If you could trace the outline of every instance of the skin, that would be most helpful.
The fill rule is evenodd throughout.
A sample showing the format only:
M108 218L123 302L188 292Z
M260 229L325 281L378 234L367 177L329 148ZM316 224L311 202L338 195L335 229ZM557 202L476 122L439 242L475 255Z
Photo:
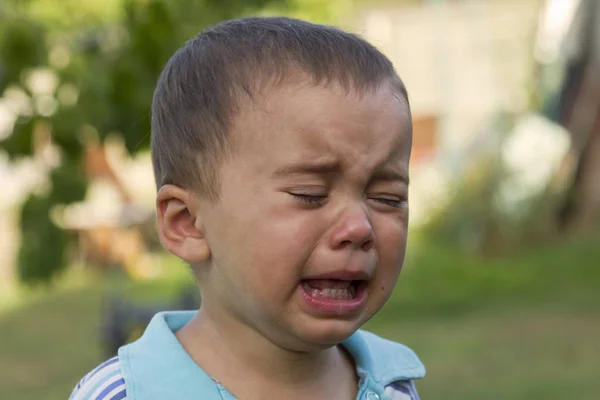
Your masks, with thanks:
M286 398L290 399L339 398L354 399L357 391L357 377L352 359L339 344L350 336L383 306L391 294L403 264L406 246L408 217L408 168L411 144L409 108L406 100L386 82L377 89L363 94L334 85L320 86L302 81L266 89L243 108L235 120L233 130L237 151L220 168L220 198L212 203L192 192L170 185L160 188L157 201L160 238L164 246L180 258L198 266L196 272L202 296L202 306L191 322L175 334L190 355L206 372L243 399ZM320 312L308 306L302 295L301 284L303 279L338 271L364 274L367 279L367 299L360 311L335 315Z

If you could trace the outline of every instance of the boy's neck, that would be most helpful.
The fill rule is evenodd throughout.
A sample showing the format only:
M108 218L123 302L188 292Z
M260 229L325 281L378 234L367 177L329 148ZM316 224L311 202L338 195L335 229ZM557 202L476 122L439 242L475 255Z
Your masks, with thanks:
M251 328L232 321L221 321L217 324L201 309L191 321L176 333L178 340L196 363L210 376L234 394L240 396L242 400L269 397L293 399L320 398L354 399L357 391L358 380L354 363L350 355L340 346L310 353L291 351L276 345Z

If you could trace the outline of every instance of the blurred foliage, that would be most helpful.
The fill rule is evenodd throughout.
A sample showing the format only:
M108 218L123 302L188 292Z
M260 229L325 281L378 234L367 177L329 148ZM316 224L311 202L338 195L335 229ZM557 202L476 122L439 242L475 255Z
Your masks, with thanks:
M557 205L564 200L565 188L555 183L554 177L538 192L534 191L517 200L506 200L506 196L514 195L514 187L508 185L515 177L515 173L510 171L502 157L503 148L519 117L511 113L500 112L490 120L488 129L484 132L485 146L469 151L470 156L463 169L448 185L448 190L428 215L425 222L417 228L417 234L427 237L431 240L453 246L461 250L488 256L504 256L513 252L522 250L528 246L540 244L554 239L558 236L556 213Z
M223 20L258 12L269 14L281 13L309 18L322 22L339 17L339 13L349 4L350 0L180 0L176 1L158 0L64 0L58 8L53 0L5 0L0 3L0 95L16 98L14 127L6 139L0 142L0 150L6 151L12 160L29 157L41 160L38 136L48 136L61 157L58 166L46 161L49 181L48 190L36 190L22 208L22 246L19 257L19 276L26 282L48 281L65 266L65 247L69 242L68 237L56 227L49 216L50 210L57 205L83 200L87 186L83 160L87 141L103 141L110 135L120 135L129 153L134 153L149 148L150 105L156 80L165 63L175 50L205 27ZM34 81L41 74L45 76L45 89L41 91Z
M23 282L34 283L50 281L54 274L66 268L66 248L67 234L56 226L50 218L48 211L52 201L49 196L39 196L31 195L23 205L21 226L23 237L26 241L21 248L18 260L19 269L18 276Z
M579 308L591 307L597 310L600 305L600 294L597 289L600 284L600 272L597 261L600 257L600 247L596 245L600 239L600 230L590 233L532 245L499 257L490 257L473 253L457 246L445 238L433 239L428 235L417 233L411 239L412 244L394 295L376 319L389 319L399 315L417 317L452 317L487 308L510 309L512 305L517 308L525 304L538 304Z

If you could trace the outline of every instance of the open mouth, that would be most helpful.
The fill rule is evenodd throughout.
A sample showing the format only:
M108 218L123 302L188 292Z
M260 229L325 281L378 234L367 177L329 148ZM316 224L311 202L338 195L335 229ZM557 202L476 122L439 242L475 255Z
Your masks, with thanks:
M347 280L325 279L310 279L302 281L302 286L305 292L311 297L316 299L339 300L351 300L356 299L359 292L364 286L365 281L359 280Z
M368 280L355 279L305 279L299 284L301 296L310 313L321 316L336 317L351 317L356 315L365 309L368 295Z

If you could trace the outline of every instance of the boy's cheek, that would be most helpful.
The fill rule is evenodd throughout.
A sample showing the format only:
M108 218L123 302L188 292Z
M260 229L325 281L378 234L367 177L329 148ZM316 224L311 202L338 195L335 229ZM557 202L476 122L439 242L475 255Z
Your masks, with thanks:
M395 282L403 266L405 258L406 248L406 236L403 236L395 241L391 241L385 248L379 251L379 263L377 272L378 276L385 275L385 279L391 282Z
M388 222L375 230L375 242L379 257L392 258L397 260L403 257L407 245L408 229L407 221L403 220L395 220L390 223Z

